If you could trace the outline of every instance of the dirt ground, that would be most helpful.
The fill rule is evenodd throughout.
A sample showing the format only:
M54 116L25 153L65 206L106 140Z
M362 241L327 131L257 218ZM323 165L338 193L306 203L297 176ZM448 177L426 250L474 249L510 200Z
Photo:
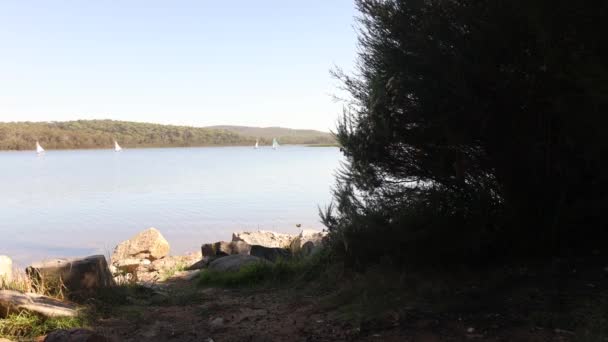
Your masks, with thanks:
M317 296L300 295L301 291L286 289L274 289L254 290L197 288L185 283L172 283L167 289L169 297L179 293L189 293L180 300L159 305L144 302L122 306L118 310L119 314L110 318L99 319L95 330L118 341L280 341L421 341L425 342L440 341L568 341L572 339L572 332L528 327L498 316L454 317L435 315L431 316L414 312L389 314L365 325L356 325L341 318L337 311L324 306Z

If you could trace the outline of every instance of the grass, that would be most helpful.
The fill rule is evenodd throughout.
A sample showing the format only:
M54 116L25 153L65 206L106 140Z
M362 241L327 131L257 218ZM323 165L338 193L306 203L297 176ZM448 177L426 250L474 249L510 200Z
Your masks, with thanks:
M267 285L277 285L301 281L309 281L314 279L322 273L329 259L326 252L322 252L310 258L296 258L288 260L279 260L274 263L254 263L243 266L238 272L223 272L208 270L202 272L198 280L198 286L231 287L247 287Z
M22 312L18 314L12 314L5 318L0 320L0 337L19 340L28 339L33 339L39 336L45 335L52 331L59 329L68 329L82 327L86 325L83 319L79 317L45 318L43 318L37 315L25 312Z
M178 272L184 271L189 266L185 263L177 263L177 264L170 268L163 271L161 275L161 281L164 281L176 274Z
M34 277L30 277L22 272L13 272L13 276L10 280L0 279L0 290L14 290L14 291L34 293L62 300L66 298L66 289L61 278L55 278L51 279L40 276Z

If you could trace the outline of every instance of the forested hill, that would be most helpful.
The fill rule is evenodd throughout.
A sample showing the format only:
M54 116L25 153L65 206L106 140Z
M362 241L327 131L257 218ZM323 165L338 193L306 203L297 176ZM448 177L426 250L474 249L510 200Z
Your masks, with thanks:
M277 138L281 144L336 144L336 141L333 135L329 133L314 130L296 129L292 129L280 127L259 127L237 126L224 125L220 126L210 126L206 128L223 130L259 139L263 142L271 142L273 138Z
M78 121L56 122L22 122L0 123L0 150L24 150L33 149L37 140L47 149L110 148L116 139L123 147L168 147L252 144L254 140L231 132L202 128L107 120L80 120Z
M107 120L81 120L62 122L20 122L0 123L0 150L29 150L34 148L35 142L39 141L47 149L110 148L116 139L123 147L169 147L202 146L253 145L256 139L260 138L262 144L269 143L272 139L271 135L257 135L221 128L205 128ZM291 134L276 134L281 144L325 144L335 142L329 134L320 132L277 128L277 132L291 132Z

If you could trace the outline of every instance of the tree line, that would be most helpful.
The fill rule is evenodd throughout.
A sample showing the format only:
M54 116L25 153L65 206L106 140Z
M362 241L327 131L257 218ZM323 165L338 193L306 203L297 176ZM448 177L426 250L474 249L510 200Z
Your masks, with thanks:
M174 147L207 146L252 145L256 142L256 137L243 135L224 129L217 129L167 125L109 120L79 120L63 122L18 122L0 123L0 150L29 150L34 149L36 140L47 149L111 148L115 139L124 147ZM287 137L277 137L281 144L303 144L326 143L326 139L319 139L306 136L291 136ZM260 138L260 144L270 144L272 139Z

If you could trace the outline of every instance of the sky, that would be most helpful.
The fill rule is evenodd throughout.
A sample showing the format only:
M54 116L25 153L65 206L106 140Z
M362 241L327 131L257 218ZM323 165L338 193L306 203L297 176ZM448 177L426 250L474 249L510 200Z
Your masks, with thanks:
M339 83L328 72L337 66L349 72L354 68L356 48L355 12L353 0L234 0L230 1L140 0L72 1L62 0L0 0L0 121L58 121L82 119L108 119L199 126L216 125L280 126L294 128L308 128L326 131L334 128L343 104L334 100L332 95L339 95Z

